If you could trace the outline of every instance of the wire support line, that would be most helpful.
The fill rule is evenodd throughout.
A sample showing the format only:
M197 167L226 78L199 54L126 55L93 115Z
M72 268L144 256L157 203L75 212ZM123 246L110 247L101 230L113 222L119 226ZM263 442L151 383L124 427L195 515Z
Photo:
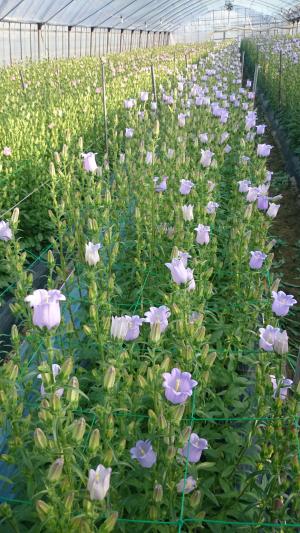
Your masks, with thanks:
M36 188L32 191L29 193L23 198L13 206L8 209L0 214L0 218L4 217L7 214L13 210L21 204L27 199L31 196L36 192L40 190L41 188L50 183L51 180L46 180L48 181L43 182L40 186Z

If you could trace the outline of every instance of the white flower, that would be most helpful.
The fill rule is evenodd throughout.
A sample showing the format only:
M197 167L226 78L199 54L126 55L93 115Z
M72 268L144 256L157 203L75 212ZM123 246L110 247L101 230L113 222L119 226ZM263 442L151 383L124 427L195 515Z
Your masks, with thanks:
M89 476L87 488L90 493L90 499L93 500L103 501L109 489L110 485L110 478L112 470L111 468L106 468L101 464L97 466L96 471L92 469L89 470Z
M196 487L196 480L191 476L189 476L185 479L181 479L179 483L177 485L177 492L187 494L193 491Z
M100 259L98 251L100 249L101 245L102 244L94 244L90 241L89 243L85 245L85 260L90 266L94 266L98 263Z
M278 211L280 207L281 206L273 203L271 203L270 202L269 207L266 213L270 218L275 218L277 215Z
M185 221L189 221L193 220L193 205L185 205L183 206L182 207L183 218Z
M112 317L111 330L111 337L119 339L124 340L128 332L129 327L131 322L130 317L125 316L121 317Z

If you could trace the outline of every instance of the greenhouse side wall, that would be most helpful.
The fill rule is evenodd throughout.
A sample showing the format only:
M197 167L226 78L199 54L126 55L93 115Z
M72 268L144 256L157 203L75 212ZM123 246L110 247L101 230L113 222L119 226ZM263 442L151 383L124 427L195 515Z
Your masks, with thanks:
M15 22L0 22L0 66L6 66L21 61L32 60L66 58L71 57L96 56L127 51L137 48L145 48L162 46L169 43L169 33L165 32L138 30L127 30L106 28L76 27L30 24Z

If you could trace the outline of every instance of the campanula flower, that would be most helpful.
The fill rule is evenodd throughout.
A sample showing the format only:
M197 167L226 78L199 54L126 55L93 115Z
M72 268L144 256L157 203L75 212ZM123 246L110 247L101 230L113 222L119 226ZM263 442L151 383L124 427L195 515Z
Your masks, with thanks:
M136 443L135 447L131 448L130 453L132 459L136 459L144 468L150 468L156 463L157 455L154 451L150 440L142 441L144 440L140 440Z
M94 500L103 501L109 489L110 485L110 480L112 469L110 468L106 468L101 464L97 466L96 470L90 469L89 472L89 476L87 488L90 494L90 499Z
M285 316L289 313L289 308L297 303L297 299L294 299L293 295L288 295L284 292L282 291L276 292L277 291L272 291L273 304L272 305L272 310L276 315L277 316Z
M61 315L59 302L66 300L65 296L58 290L51 290L40 289L33 291L32 295L27 295L24 302L28 302L33 309L33 324L39 327L45 327L49 330L59 325L61 320Z
M174 404L180 404L185 402L192 394L192 390L198 383L197 381L193 380L189 372L182 372L177 368L173 368L171 373L163 373L164 383L163 381L163 386L165 390L165 396L167 400Z

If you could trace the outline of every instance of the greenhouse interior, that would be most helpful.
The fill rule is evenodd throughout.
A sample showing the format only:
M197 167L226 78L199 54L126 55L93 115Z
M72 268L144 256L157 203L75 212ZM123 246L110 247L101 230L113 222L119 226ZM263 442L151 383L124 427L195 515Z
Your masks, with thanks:
M202 533L300 531L300 28L300 2L275 0L0 0L0 181L0 533Z

